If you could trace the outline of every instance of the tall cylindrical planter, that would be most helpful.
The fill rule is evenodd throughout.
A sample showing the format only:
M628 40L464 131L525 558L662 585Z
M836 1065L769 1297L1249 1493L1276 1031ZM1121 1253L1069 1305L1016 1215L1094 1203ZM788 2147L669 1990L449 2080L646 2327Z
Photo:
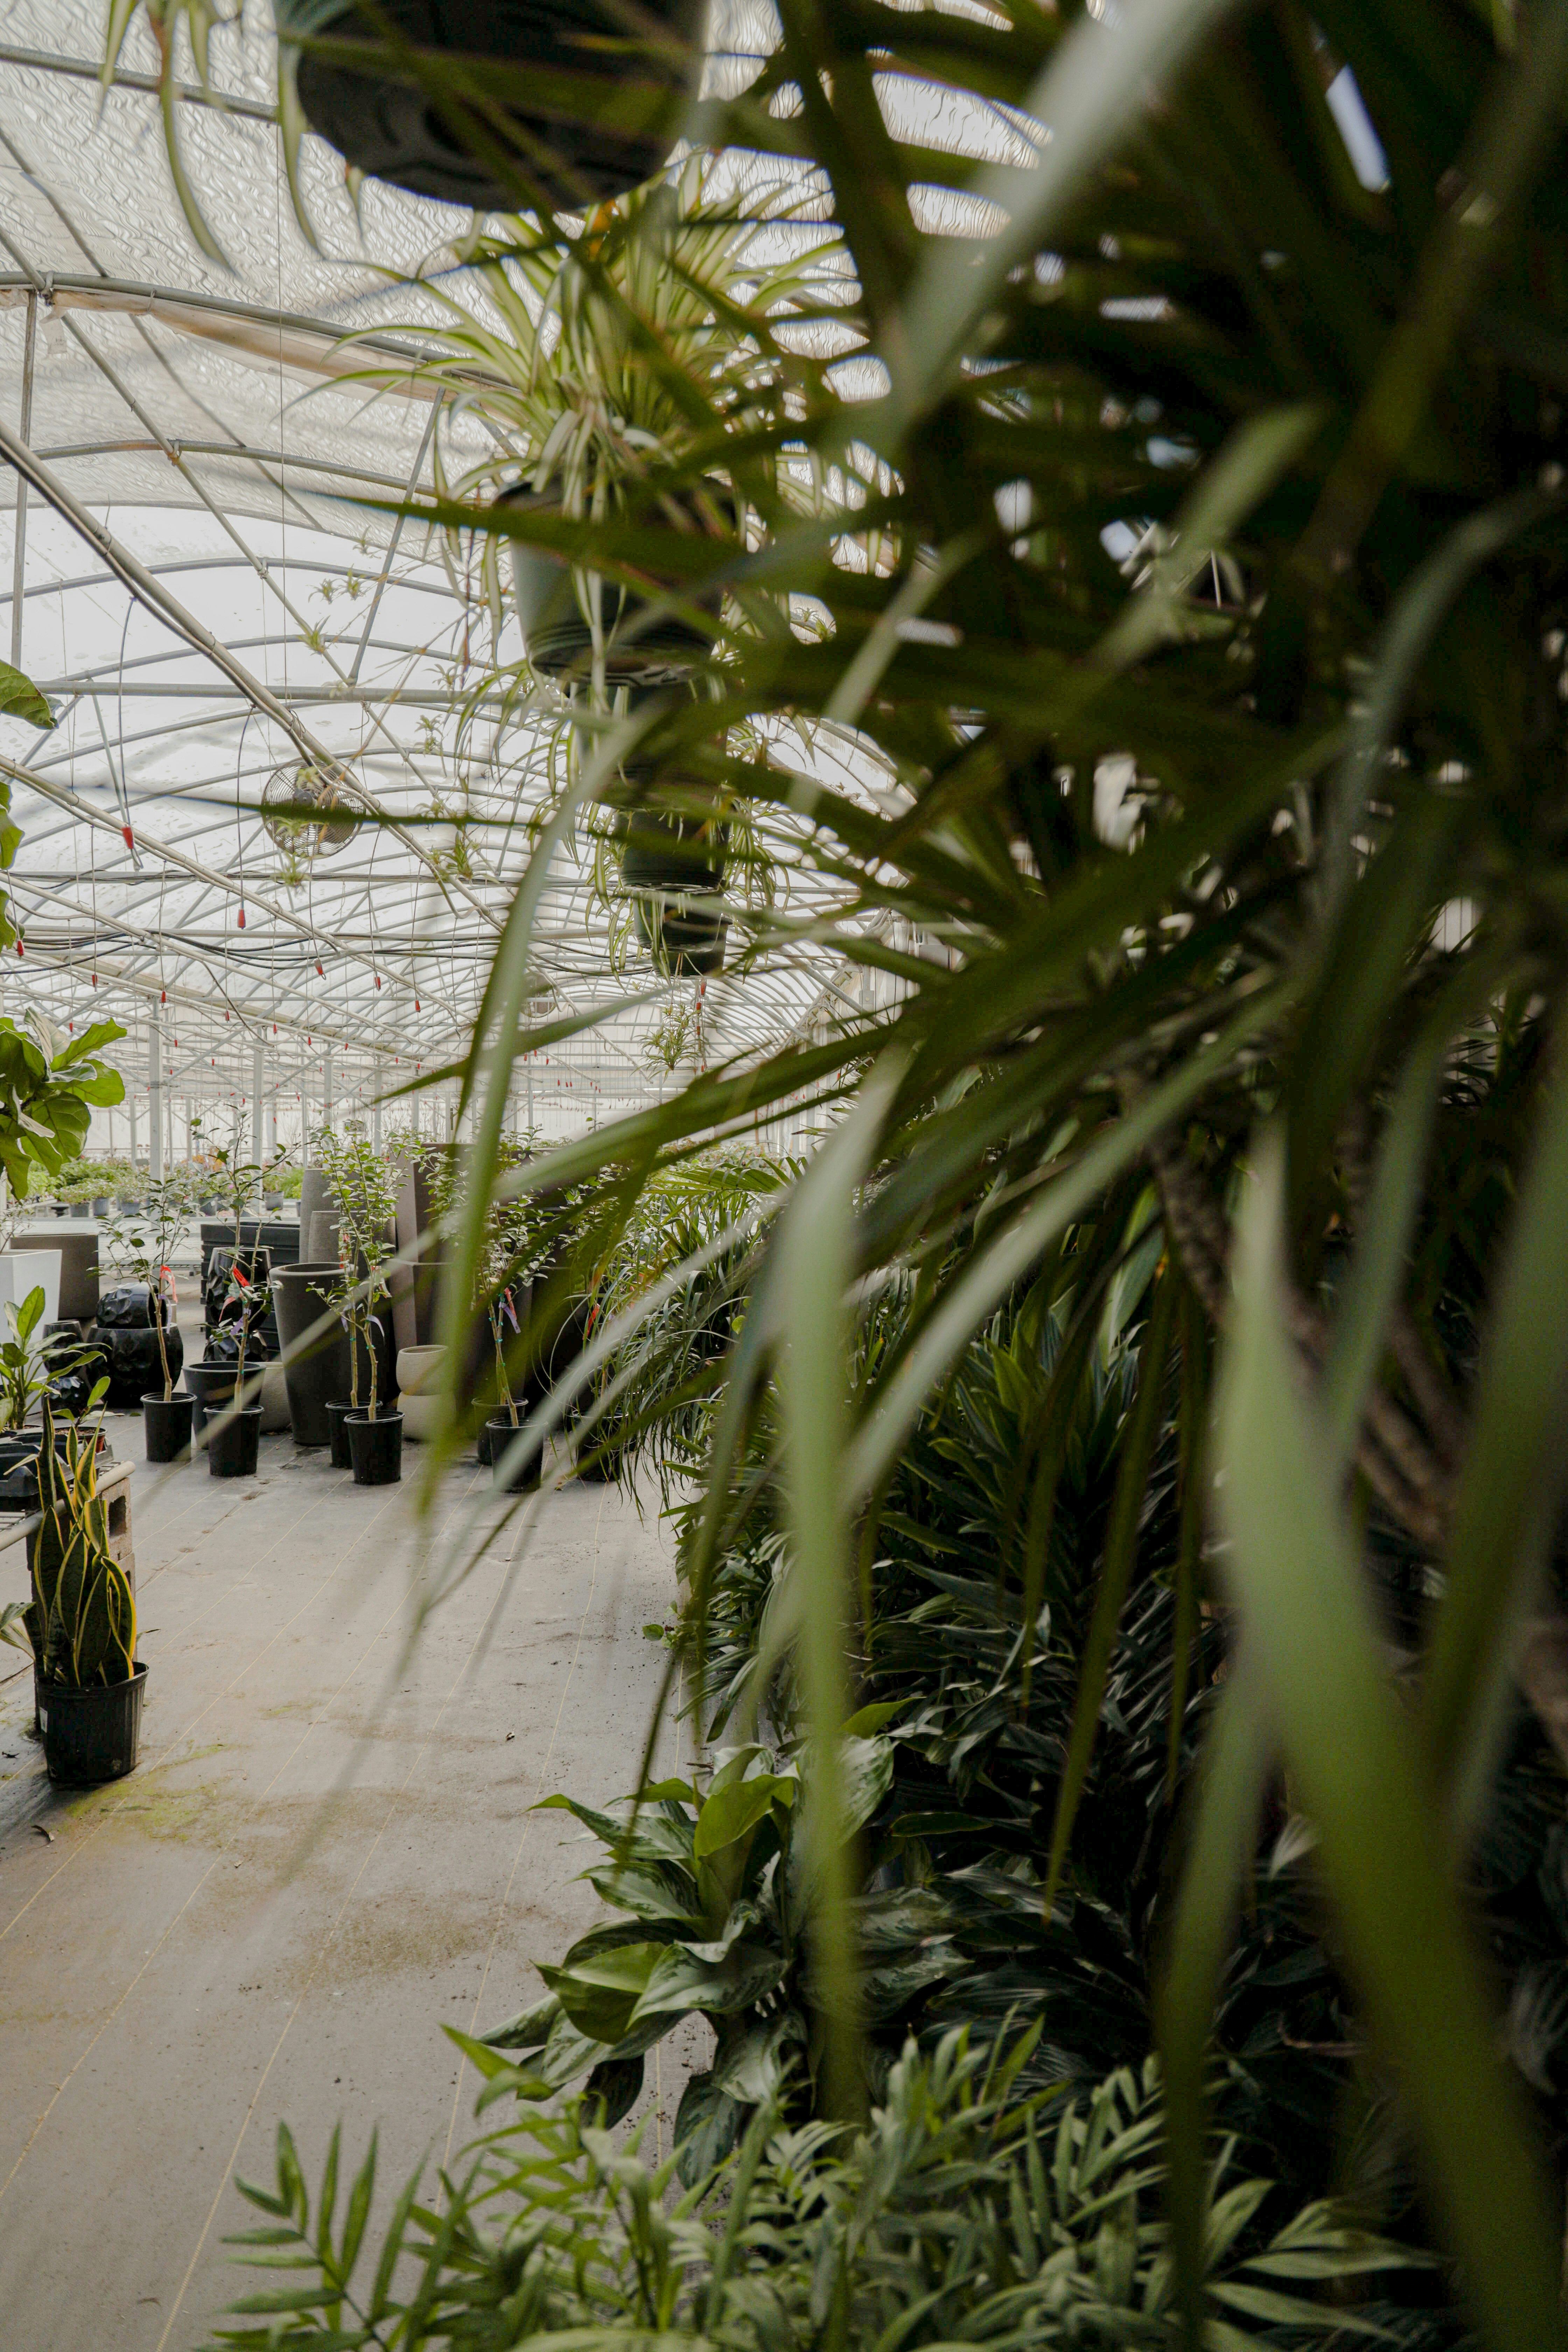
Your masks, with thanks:
M258 1465L261 1414L259 1406L251 1406L219 1414L206 1433L209 1474L219 1478L254 1476Z
M351 1384L351 1363L348 1334L332 1306L331 1293L339 1275L335 1263L304 1261L293 1266L281 1265L274 1273L272 1293L295 1442L305 1447L326 1446L331 1437L326 1409L328 1401L347 1396ZM332 1320L302 1357L289 1360L289 1349L324 1316Z
M403 1423L401 1413L379 1413L374 1422L366 1412L351 1412L346 1419L354 1483L363 1486L377 1486L400 1482Z
M147 1664L138 1660L132 1675L122 1683L80 1688L47 1681L34 1674L37 1723L43 1738L47 1772L52 1780L72 1785L94 1785L129 1773L137 1760Z
M190 1394L174 1394L165 1399L161 1392L142 1397L142 1409L146 1460L151 1464L163 1465L190 1460L195 1398Z
M346 1401L329 1401L325 1408L330 1433L329 1441L332 1467L343 1470L353 1470L353 1459L346 1424L350 1412L359 1410Z

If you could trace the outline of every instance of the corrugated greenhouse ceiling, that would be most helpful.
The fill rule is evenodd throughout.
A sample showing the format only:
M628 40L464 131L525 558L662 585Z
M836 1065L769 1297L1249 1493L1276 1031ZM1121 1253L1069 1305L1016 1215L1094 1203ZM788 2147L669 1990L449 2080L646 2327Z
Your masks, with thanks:
M107 1009L133 1030L123 1065L144 1077L155 1012L176 1086L195 1096L249 1092L257 1043L273 1057L268 1083L320 1097L329 1053L338 1101L447 1060L465 1047L498 928L528 856L525 826L552 753L547 730L482 698L461 730L455 704L492 663L521 654L514 618L492 645L489 619L422 528L384 509L430 482L434 404L407 371L437 337L444 313L416 271L468 299L452 243L470 216L370 181L356 216L337 156L311 137L302 155L305 195L322 248L313 253L295 220L273 121L271 30L255 7L214 43L213 80L233 105L181 107L183 151L231 269L203 257L184 222L170 177L152 77L159 60L140 16L121 63L130 79L101 94L102 0L11 0L0 48L0 417L9 456L30 450L24 549L16 561L16 470L0 467L0 648L45 689L58 714L47 735L0 719L22 847L9 881L25 950L5 971L5 1009L36 1003L62 1024ZM646 1041L672 1008L648 971L621 973L649 1000L552 1056L539 1104L561 1094L563 1131L658 1090ZM541 979L564 1012L602 999L610 963L610 920L582 865L557 854L540 925ZM708 983L700 1034L709 1055L758 1047L811 1015L825 979L805 951L745 980ZM353 779L312 826L268 816L265 802L314 792L316 754ZM448 410L440 425L447 450L482 455L487 427Z

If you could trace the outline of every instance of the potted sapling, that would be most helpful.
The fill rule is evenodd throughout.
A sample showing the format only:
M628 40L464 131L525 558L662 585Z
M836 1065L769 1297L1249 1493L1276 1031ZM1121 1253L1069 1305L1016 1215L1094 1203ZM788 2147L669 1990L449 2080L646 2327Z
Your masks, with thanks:
M542 1269L544 1251L538 1202L531 1197L498 1198L492 1195L486 1218L479 1274L479 1296L488 1321L493 1351L496 1407L484 1426L494 1484L511 1492L532 1491L541 1480L543 1442L539 1434L521 1442L523 1401L516 1395L515 1366L519 1345L524 1338L532 1276ZM500 1166L520 1166L531 1155L522 1146L501 1144Z
M263 1327L270 1313L269 1259L258 1243L247 1255L243 1248L243 1230L247 1212L255 1218L268 1171L258 1160L245 1159L241 1147L243 1115L229 1144L208 1148L208 1165L197 1177L202 1206L221 1210L233 1227L226 1270L220 1251L214 1250L207 1283L209 1328L202 1364L186 1369L186 1384L197 1392L204 1414L235 1402L244 1404L235 1357L243 1321L245 1351L255 1357L266 1352ZM237 1269L245 1273L241 1284L234 1280ZM257 1284L263 1305L256 1308Z
M401 1479L402 1412L381 1409L382 1333L374 1309L390 1293L384 1272L396 1215L397 1181L394 1169L363 1136L347 1133L332 1139L324 1166L340 1210L340 1267L351 1331L352 1382L350 1407L343 1418L355 1484L375 1486ZM366 1409L360 1410L358 1392L359 1349L363 1341L367 1369Z
M192 1210L190 1182L184 1171L147 1184L139 1213L116 1224L110 1239L111 1262L116 1271L128 1274L149 1293L160 1387L143 1393L142 1402L147 1462L164 1464L190 1460L195 1392L174 1393L183 1363L183 1343L172 1327L174 1295L172 1262Z
M63 1456L58 1451L47 1397L44 1402L44 1444L39 1456L40 1515L28 1541L31 1599L23 1611L0 1614L0 1634L33 1655L37 1717L51 1779L78 1785L101 1782L127 1773L136 1764L146 1666L136 1655L137 1614L129 1579L109 1553L106 1509L97 1492L97 1433L68 1429Z
M209 1475L219 1477L251 1476L257 1470L262 1411L258 1382L257 1402L247 1403L244 1386L247 1349L270 1311L270 1291L260 1251L254 1255L251 1273L247 1273L237 1250L230 1267L227 1290L221 1311L220 1328L235 1336L237 1345L232 1370L233 1400L220 1410L206 1430Z
M347 1344L334 1352L333 1370L348 1393L327 1397L324 1405L331 1459L334 1467L352 1472L353 1459L347 1424L350 1413L361 1413L368 1390L367 1363L374 1356L379 1336L366 1285L368 1270L362 1265L351 1201L371 1179L369 1171L359 1168L359 1155L369 1149L359 1135L322 1129L314 1148L314 1159L336 1213L336 1273L320 1279L315 1293L337 1311Z

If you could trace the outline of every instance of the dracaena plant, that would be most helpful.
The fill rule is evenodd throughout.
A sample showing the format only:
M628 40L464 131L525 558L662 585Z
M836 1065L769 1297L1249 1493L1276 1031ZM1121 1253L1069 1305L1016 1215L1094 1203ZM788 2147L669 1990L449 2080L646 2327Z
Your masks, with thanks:
M805 1809L834 2016L849 2021L855 1972L841 1840L846 1597L908 1437L985 1321L1084 1230L1124 1231L1128 1184L1153 1184L1163 1242L1113 1526L1095 1567L1067 1765L1040 1849L1048 1890L1064 1884L1166 1382L1180 1370L1204 1427L1216 1338L1218 1416L1187 1471L1211 1529L1210 1596L1233 1610L1234 1659L1198 1781L1163 2000L1174 2249L1190 2342L1202 2340L1204 2050L1268 1791L1281 1762L1307 1815L1348 1979L1487 2341L1522 2352L1562 2341L1560 2199L1506 2075L1462 1887L1516 1693L1561 1727L1560 1593L1550 1548L1562 1497L1568 1091L1561 1067L1568 787L1563 366L1568 12L1560 0L1325 0L939 10L778 0L776 52L721 124L737 144L800 160L833 214L846 272L837 340L778 337L778 386L730 416L687 371L693 429L624 519L448 499L433 513L615 582L731 592L703 690L646 705L634 723L640 791L679 816L695 782L781 841L822 898L751 927L740 969L758 987L808 952L835 982L779 1041L552 1155L552 1178L640 1170L805 1099L839 1122L795 1192L734 1349L693 1556L695 1595L738 1507L732 1469L763 1414L778 1414L795 1678L819 1759ZM560 793L497 955L468 1076L481 1165L503 1128L512 1055L548 1040L523 1025L545 870L573 823L621 791L593 760ZM1412 1549L1435 1599L1391 1654L1373 1570L1389 1534ZM679 501L723 471L752 511L745 550L682 529ZM849 1339L867 1298L899 1280L914 1304L897 1341L851 1381ZM1046 1425L1023 1443L1041 1513L1058 1468ZM472 1274L486 1209L475 1199L457 1254ZM799 515L791 470L822 486L821 513ZM864 350L855 405L843 397L846 341Z
M780 1410L800 1690L818 1737L822 1902L836 1906L834 1731L847 1709L837 1601L911 1426L975 1329L1087 1222L1126 1220L1128 1181L1151 1182L1163 1241L1122 1489L1087 1616L1080 1698L1042 1861L1061 1884L1135 1540L1160 1393L1179 1364L1201 1396L1220 1334L1226 1594L1236 1604L1238 1664L1211 1736L1163 2014L1173 2102L1177 2242L1190 2280L1200 2231L1195 2113L1204 2039L1274 1759L1301 1790L1367 2032L1400 2079L1407 2126L1485 2327L1500 2345L1558 2340L1554 2203L1495 2045L1459 1885L1517 1673L1553 1722L1552 1642L1520 1643L1542 1600L1562 1466L1559 1160L1568 1120L1554 1039L1568 950L1559 911L1567 807L1559 278L1565 12L1538 4L1500 26L1468 6L1012 12L981 26L924 12L809 13L784 1L780 48L752 99L791 93L762 141L808 154L829 185L882 394L847 413L827 355L797 355L787 418L752 417L733 445L855 469L859 488L818 530L802 527L761 465L748 481L766 552L724 569L826 609L818 634L730 628L701 698L672 698L641 728L637 753L670 782L698 772L772 824L809 823L798 856L837 891L811 945L894 982L558 1155L563 1176L668 1154L804 1095L841 1106L842 1124L799 1187L735 1351L698 1559L720 1541L741 1435L763 1408ZM1421 1636L1417 1722L1390 1687L1368 1558L1332 1507L1341 1490L1426 1559L1445 1595ZM1013 175L944 159L877 103L899 70L1022 108ZM680 565L680 532L651 517L637 526L469 509L475 525L631 583ZM530 877L496 967L471 1071L481 1142L497 1128L539 886ZM898 1343L852 1391L845 1340L867 1289L907 1272L916 1304ZM961 252L918 231L932 184L1003 206ZM759 982L797 946L784 919L758 925L742 970ZM668 478L722 463L723 423ZM1362 114L1354 154L1324 91ZM1054 1475L1050 1447L1028 1433L1036 1484Z

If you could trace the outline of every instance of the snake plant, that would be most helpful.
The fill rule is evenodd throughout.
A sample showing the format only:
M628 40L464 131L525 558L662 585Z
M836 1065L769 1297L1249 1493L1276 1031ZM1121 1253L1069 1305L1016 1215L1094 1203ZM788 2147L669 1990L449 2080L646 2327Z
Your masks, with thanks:
M137 1612L130 1581L108 1551L106 1507L98 1496L96 1431L67 1430L64 1458L56 1448L53 1417L46 1397L44 1407L44 1443L39 1455L40 1517L28 1546L33 1596L24 1618L40 1680L77 1688L127 1682L135 1671Z

